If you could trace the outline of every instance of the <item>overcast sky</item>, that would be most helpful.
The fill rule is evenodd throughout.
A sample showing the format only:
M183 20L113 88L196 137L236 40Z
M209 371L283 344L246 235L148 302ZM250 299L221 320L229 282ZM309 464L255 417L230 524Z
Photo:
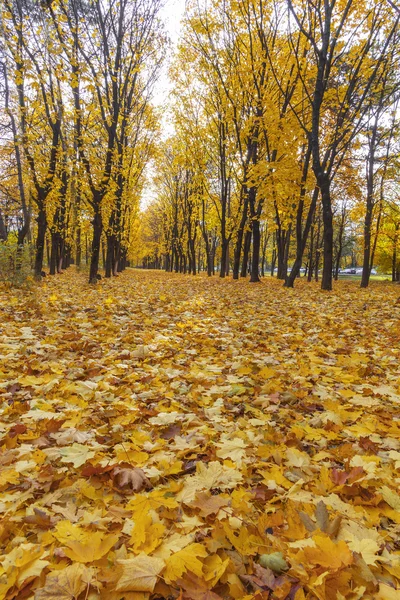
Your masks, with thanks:
M173 52L176 49L179 38L180 30L180 22L183 16L185 5L185 0L165 0L165 5L162 11L162 18L169 36L172 42L172 46L162 68L162 72L154 91L153 102L157 105L166 108L171 87L168 77L168 71ZM141 201L142 210L155 198L155 190L152 184L151 180L154 173L152 165L148 165L147 172L149 179L149 183L145 188ZM167 111L164 111L162 121L163 137L165 138L174 133L170 117Z
M167 100L170 89L168 77L168 70L172 53L176 48L179 39L180 29L180 22L183 16L185 5L185 0L165 0L165 5L162 11L162 17L168 34L172 43L172 48L167 59L164 63L162 74L156 88L154 101L158 104L164 106Z

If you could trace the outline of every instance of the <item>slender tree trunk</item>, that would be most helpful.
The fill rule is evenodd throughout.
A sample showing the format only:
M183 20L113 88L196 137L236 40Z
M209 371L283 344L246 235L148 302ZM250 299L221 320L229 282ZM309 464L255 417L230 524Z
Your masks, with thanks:
M252 249L253 247L251 266L251 273L250 282L255 283L260 282L259 272L260 254L260 223L258 219L253 221L252 231L253 241Z
M398 236L398 232L400 227L400 223L396 223L395 229L395 233L393 241L392 262L392 282L396 282L397 280L397 276L399 271L397 265L397 250Z
M309 252L309 256L308 265L309 265L307 277L307 281L310 282L312 281L314 262L314 249L315 227L315 216L313 220L314 222L311 228L310 243Z
M246 277L249 263L249 254L251 246L252 234L252 230L248 229L245 234L243 249L243 257L240 275L240 277Z
M89 282L93 284L97 282L97 276L99 267L100 253L101 238L103 225L102 222L100 210L100 202L95 204L96 207L92 222L93 228L93 235L91 257L90 267Z
M225 269L225 275L228 276L229 276L230 266L229 245L229 241L227 241L226 250Z
M321 289L328 291L332 290L333 260L333 215L330 192L330 185L329 176L324 173L319 178L319 184L321 192L323 223L323 268L321 285Z
M4 219L1 210L0 212L0 240L2 241L6 241L8 236L8 234Z
M307 242L312 223L314 218L315 210L319 193L319 188L315 186L313 193L305 224L303 231L302 222L304 204L304 200L306 193L306 188L305 186L309 169L309 165L311 156L311 146L309 145L305 156L303 169L302 182L302 187L300 193L300 199L297 211L296 220L296 257L290 273L285 282L285 286L293 288L295 280L299 275Z
M245 199L243 204L243 208L242 215L237 234L236 242L234 250L233 273L233 279L239 279L240 263L241 254L243 242L244 231L246 223L248 216L248 200L247 193L243 192L245 193Z
M227 247L228 243L226 239L221 240L221 255L220 274L220 278L225 278L226 274L226 265L227 251Z
M59 239L58 232L52 230L51 235L51 242L50 263L50 267L49 274L51 275L55 275L58 271L57 267L58 257L58 253Z
M315 281L319 281L319 275L320 253L320 240L321 226L321 222L320 215L318 215L318 219L316 236L315 241L315 256L314 269Z
M38 228L37 232L36 247L35 263L34 268L34 273L35 279L40 281L42 276L43 262L44 252L45 238L47 226L46 214L45 210L43 206L41 206L38 213L37 219Z
M107 235L107 245L105 263L105 277L107 278L111 278L113 270L114 252L114 246L115 240L113 235L111 234L112 235Z
M274 277L276 265L277 255L276 247L275 245L272 252L271 263L271 277Z

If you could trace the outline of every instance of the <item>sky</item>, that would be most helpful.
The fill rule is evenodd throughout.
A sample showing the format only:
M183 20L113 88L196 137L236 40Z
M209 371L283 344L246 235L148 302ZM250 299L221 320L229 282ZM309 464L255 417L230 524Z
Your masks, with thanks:
M161 14L167 33L171 40L172 44L170 55L164 63L161 76L156 86L154 98L155 103L162 106L166 104L171 87L168 77L169 59L172 55L172 52L176 49L179 38L180 30L180 24L185 8L185 0L165 0L165 4Z
M167 107L168 97L172 87L168 77L168 71L172 55L177 46L180 32L180 24L185 8L185 0L165 0L165 4L161 14L165 27L172 44L170 53L163 65L160 77L156 84L153 94L153 103L158 106L163 107ZM155 191L151 181L152 176L154 175L153 167L150 163L147 168L147 175L150 181L148 186L146 186L141 200L141 206L143 210L155 197ZM170 121L168 111L164 110L162 122L163 137L165 138L173 133L173 126Z

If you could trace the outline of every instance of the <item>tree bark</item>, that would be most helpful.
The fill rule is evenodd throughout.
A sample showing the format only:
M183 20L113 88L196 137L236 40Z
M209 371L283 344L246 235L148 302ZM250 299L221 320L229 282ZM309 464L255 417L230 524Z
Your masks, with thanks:
M43 261L44 254L45 236L47 227L46 214L45 210L43 206L41 206L38 213L37 219L38 228L37 232L36 247L35 263L34 268L34 275L36 280L40 281L42 277Z
M93 235L91 255L90 269L89 278L89 283L93 284L97 282L97 278L99 265L100 255L100 249L102 230L103 226L102 221L100 210L100 206L96 204L96 206L92 222L93 228Z
M252 231L253 241L253 248L251 266L251 272L250 283L256 283L260 282L259 272L260 254L260 240L261 242L260 233L260 223L258 219L253 221Z
M252 235L252 231L253 230L249 229L246 232L244 242L243 253L243 257L241 271L240 276L242 277L246 277L247 275L248 268L249 264L249 255L251 244Z
M332 291L333 260L333 215L330 191L330 184L329 177L326 173L322 173L319 177L318 183L320 187L322 204L323 228L323 268L321 285L321 289L327 291Z

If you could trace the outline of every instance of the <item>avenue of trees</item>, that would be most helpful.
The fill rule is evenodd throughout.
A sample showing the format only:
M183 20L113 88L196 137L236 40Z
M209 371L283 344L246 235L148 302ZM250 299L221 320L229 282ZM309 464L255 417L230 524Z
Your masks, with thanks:
M51 274L59 272L73 260L79 267L84 249L90 264L89 281L96 282L102 246L106 275L116 274L125 265L138 212L146 165L153 153L158 122L150 101L153 86L156 81L166 41L159 19L161 0L61 0L41 4L33 0L2 0L1 25L2 34L1 55L3 112L2 181L0 208L0 238L6 239L10 230L16 231L19 249L33 236L35 245L34 268L35 277L40 280L47 248Z
M173 88L169 104L174 133L167 139L161 135L162 117L152 103L152 92L169 46L160 19L161 0L56 0L42 4L34 0L1 0L1 43L0 47L2 126L0 197L0 239L7 245L12 237L17 247L17 268L29 246L37 280L48 263L50 274L56 274L71 264L89 263L89 282L95 282L101 265L107 278L118 273L129 262L147 267L194 274L201 270L235 278L248 276L256 283L268 268L290 288L305 267L308 278L320 278L322 289L330 290L345 257L354 252L363 268L361 286L367 288L372 267L376 265L400 281L399 108L400 10L390 0L188 0L179 44L169 70ZM141 208L152 172L154 199Z

